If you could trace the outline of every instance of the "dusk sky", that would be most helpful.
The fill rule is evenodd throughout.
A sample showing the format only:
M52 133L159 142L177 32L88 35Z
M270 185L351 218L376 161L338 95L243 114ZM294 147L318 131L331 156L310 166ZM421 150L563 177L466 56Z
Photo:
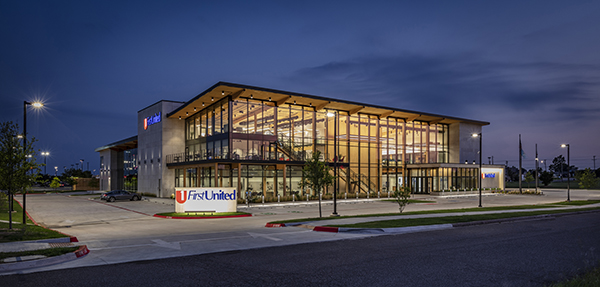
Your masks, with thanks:
M46 105L42 111L28 110L28 135L37 138L36 148L51 152L47 160L49 174L59 165L59 172L82 159L97 173L100 159L94 148L136 135L137 111L161 100L187 101L219 81L223 81L490 122L483 130L483 158L494 156L494 163L518 166L518 138L520 133L526 157L523 167L534 168L536 142L540 159L549 160L566 152L559 144L570 143L572 164L582 168L593 166L592 156L600 156L600 1L522 1L162 1L0 1L0 120L23 124L23 101L42 100Z

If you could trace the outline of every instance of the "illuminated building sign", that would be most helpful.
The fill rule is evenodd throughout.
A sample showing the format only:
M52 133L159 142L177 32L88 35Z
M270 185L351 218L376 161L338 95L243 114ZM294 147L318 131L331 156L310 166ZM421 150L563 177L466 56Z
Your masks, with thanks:
M482 173L482 178L495 178L496 176L496 174L494 173Z
M161 112L157 113L156 115L156 113L152 116L144 118L144 129L145 131L148 127L149 126L161 122Z
M193 187L188 187L184 188L176 188L175 200L176 212L237 212L237 201L235 188L215 188Z

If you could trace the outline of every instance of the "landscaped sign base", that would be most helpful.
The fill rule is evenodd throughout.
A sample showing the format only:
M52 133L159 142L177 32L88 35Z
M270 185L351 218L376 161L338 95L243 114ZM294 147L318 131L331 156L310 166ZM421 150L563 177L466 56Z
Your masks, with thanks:
M237 200L236 195L237 193L235 188L223 188L188 187L184 188L176 188L176 195L175 212L181 213L188 212L237 212Z

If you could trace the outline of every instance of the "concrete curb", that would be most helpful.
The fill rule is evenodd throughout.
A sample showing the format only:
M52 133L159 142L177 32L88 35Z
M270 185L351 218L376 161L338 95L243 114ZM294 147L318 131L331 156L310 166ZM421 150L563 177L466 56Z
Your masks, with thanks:
M68 243L79 242L77 238L78 237L63 237L59 238L45 239L34 241L29 241L27 242L38 243Z
M65 239L64 238L56 239L60 241L47 241L41 240L36 242L43 243L50 243L73 242L78 242L77 238L64 233L59 231L55 231L66 236L71 240L69 241L61 241ZM34 225L43 227L44 228L52 230L53 229L48 228L37 223L30 215L27 211L25 212L29 220L31 220L34 224ZM22 203L18 201L17 202L23 209ZM57 240L55 239L47 239L50 240Z
M6 272L42 267L55 264L62 263L80 258L88 254L89 250L85 244L77 250L73 252L57 256L47 258L28 261L11 263L6 263L0 264L0 272Z
M489 224L497 224L507 222L530 220L534 220L548 218L596 212L600 212L600 208L596 210L592 210L568 212L563 213L547 214L497 219L448 224L425 225L419 226L402 227L392 228L351 228L322 226L314 226L303 223L292 223L288 224L282 223L267 223L264 227L300 227L309 229L313 231L322 232L343 233L370 234L380 234L384 233L389 234L399 234L439 230L449 229L453 228Z
M208 216L200 217L202 216L194 217L183 217L171 216L167 216L156 214L154 214L153 217L161 218L166 219L209 219L228 218L251 217L253 215L251 214L232 215L226 216Z

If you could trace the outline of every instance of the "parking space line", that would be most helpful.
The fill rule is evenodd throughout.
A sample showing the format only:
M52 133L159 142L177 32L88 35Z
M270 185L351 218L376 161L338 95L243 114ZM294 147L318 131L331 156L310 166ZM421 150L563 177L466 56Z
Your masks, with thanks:
M110 204L102 202L99 202L92 199L88 199L88 201L91 201L96 203L101 204L108 206L115 207L113 208L118 208L123 210L128 211L135 213L137 213L143 215L152 217L153 215L145 213L130 209L114 205L115 204Z

